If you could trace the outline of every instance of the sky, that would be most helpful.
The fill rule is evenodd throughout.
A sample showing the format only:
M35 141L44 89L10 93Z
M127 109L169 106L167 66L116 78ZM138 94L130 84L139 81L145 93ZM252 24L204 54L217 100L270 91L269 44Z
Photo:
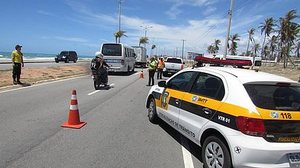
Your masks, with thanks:
M119 23L119 0L10 0L1 0L0 4L1 8L0 27L0 51L5 52L9 52L13 50L15 45L19 44L23 46L22 51L29 53L43 53L54 54L58 53L62 50L75 50L79 55L92 56L95 52L99 50L102 43L115 42L114 32L118 31ZM149 39L149 44L147 44L148 54L153 43L157 46L151 54L181 56L184 44L184 56L188 52L207 53L207 47L217 39L221 39L221 47L219 52L223 53L227 31L228 23L228 12L230 5L230 0L121 0L121 30L124 30L127 37L122 37L120 42L130 46L138 45L140 37L144 36L146 29L146 34ZM247 38L247 30L253 28L257 29L254 37L256 42L262 42L262 38L259 26L267 17L272 17L277 21L279 17L283 17L290 9L296 9L299 16L300 14L300 0L234 0L231 34L239 33L241 39L238 43L238 53L242 53L246 50ZM300 23L299 18L294 21Z

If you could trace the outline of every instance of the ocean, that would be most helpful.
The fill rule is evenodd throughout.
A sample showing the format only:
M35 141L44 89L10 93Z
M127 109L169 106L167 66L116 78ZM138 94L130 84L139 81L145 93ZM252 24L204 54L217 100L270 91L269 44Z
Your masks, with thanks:
M27 60L34 61L43 61L54 60L54 58L55 58L57 54L53 54L37 53L23 53L23 59L29 61ZM11 52L0 52L0 61L11 61ZM78 59L81 60L93 58L93 56L86 56L78 55Z

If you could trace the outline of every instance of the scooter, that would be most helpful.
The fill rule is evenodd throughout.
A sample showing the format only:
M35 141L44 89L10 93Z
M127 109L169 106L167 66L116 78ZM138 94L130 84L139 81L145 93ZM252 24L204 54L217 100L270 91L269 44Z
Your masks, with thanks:
M92 70L92 77L94 82L94 86L95 90L104 89L108 89L109 87L109 85L107 85L107 78L105 81L106 76L107 75L103 73L108 73L103 71L102 72L98 70ZM107 68L106 69L107 71Z

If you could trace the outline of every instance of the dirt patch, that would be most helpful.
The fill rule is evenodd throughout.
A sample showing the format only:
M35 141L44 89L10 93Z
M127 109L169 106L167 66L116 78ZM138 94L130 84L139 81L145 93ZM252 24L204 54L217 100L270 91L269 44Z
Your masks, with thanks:
M51 80L55 79L64 78L75 76L86 75L90 73L90 70L88 66L80 65L70 65L68 66L51 67L37 68L26 68L26 67L22 69L21 80L24 83L31 84L31 85L35 83L47 80ZM13 81L12 80L12 70L1 70L0 73L0 87L2 87L12 85Z
M267 72L273 74L279 75L293 80L295 81L299 81L300 77L300 68L299 66L297 67L290 66L286 68L283 68L283 65L278 65L270 64L268 65L262 65L259 69L260 71Z

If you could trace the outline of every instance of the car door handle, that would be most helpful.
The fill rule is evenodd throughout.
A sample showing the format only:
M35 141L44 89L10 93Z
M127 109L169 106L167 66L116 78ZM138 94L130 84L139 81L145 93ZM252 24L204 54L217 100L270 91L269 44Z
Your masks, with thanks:
M211 110L208 108L203 108L203 112L208 115L212 114L212 110Z

